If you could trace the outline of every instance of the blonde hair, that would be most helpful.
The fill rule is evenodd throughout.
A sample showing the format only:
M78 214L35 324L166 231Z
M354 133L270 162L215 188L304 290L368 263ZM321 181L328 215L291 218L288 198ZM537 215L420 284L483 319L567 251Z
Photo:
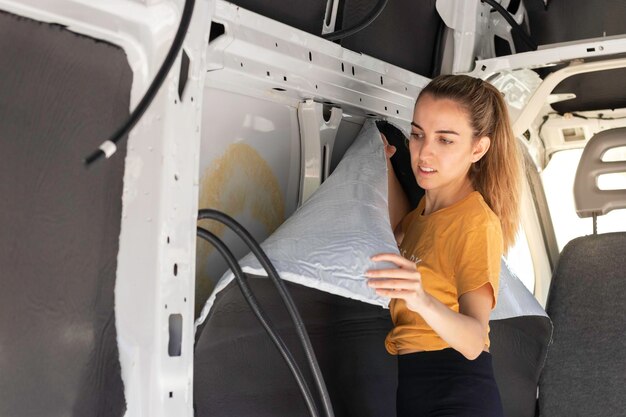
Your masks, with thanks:
M486 154L469 169L468 174L474 189L481 193L486 202L500 220L503 234L504 252L506 253L514 243L519 223L522 165L522 158L518 142L514 136L511 126L507 106L501 93L492 85L480 79L464 75L441 75L432 80L420 93L418 98L427 93L436 99L448 99L456 102L467 112L475 141L484 136L490 137L490 146Z

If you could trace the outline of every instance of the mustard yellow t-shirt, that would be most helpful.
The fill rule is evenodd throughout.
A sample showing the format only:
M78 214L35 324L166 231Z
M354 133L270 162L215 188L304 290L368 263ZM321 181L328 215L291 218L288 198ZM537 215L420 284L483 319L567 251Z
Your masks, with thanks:
M479 288L487 283L492 285L494 297L491 308L495 307L499 282L500 262L503 251L503 241L500 221L486 203L479 192L475 191L460 201L450 206L427 215L422 215L426 203L423 197L417 208L408 214L403 220L401 225L404 236L399 252L406 258L416 262L425 291L455 311L459 311L458 298L465 293ZM392 354L398 354L399 350L419 350L428 351L439 350L450 347L418 314L408 309L404 301L393 299L389 305L394 327L385 340L386 349ZM485 344L489 346L488 328L485 335Z

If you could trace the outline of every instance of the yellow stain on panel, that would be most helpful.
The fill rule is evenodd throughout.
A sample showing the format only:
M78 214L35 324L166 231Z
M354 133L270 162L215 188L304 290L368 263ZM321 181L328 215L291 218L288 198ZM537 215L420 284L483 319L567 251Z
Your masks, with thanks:
M246 144L239 143L230 145L221 157L213 161L205 171L200 184L199 208L211 208L219 210L233 217L248 212L251 218L263 225L269 236L284 220L284 199L277 179L267 163L254 148ZM210 277L206 260L215 248L207 242L198 238L197 245L196 270L196 317L213 289L217 277ZM222 236L226 226L209 220L202 220L200 225L218 236Z

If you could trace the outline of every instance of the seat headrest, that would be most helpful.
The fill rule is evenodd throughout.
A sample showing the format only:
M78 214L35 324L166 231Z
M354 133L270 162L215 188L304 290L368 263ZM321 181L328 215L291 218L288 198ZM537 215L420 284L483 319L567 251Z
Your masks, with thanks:
M604 154L610 149L626 145L626 127L602 131L593 136L585 146L577 169L574 186L574 192L576 211L579 217L590 217L594 215L603 215L614 209L626 208L626 189L610 190L601 190L598 186L598 177L605 174L626 173L626 161L602 161Z

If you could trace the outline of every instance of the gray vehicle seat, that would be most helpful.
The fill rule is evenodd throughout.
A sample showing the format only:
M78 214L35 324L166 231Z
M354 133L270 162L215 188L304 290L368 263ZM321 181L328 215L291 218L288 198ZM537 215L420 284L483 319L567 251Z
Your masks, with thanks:
M496 308L491 314L489 323L491 344L490 351L492 355L494 372L502 400L505 416L510 417L534 417L537 405L537 389L539 378L545 362L553 328L551 320L534 296L526 288L520 279L513 274L506 264L502 262L498 300Z
M594 229L594 235L579 237L569 242L563 250L553 278L547 304L547 310L554 324L554 335L539 387L539 412L541 416L626 416L626 308L624 303L626 298L626 274L624 266L624 259L626 252L626 232L611 233L596 235ZM597 175L626 171L626 162L602 162L602 155L610 148L626 145L626 127L597 133L588 143L582 155L577 172L574 192L577 211L580 217L594 217L614 209L626 207L626 190L599 190L597 186Z

